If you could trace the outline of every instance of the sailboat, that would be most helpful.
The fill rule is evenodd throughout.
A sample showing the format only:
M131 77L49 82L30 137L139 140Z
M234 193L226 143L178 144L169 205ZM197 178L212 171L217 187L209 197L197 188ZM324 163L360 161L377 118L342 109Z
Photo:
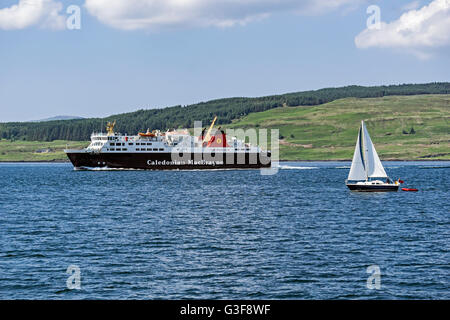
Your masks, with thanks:
M346 184L351 191L372 192L398 191L399 185L399 181L394 182L388 177L376 151L366 127L364 121L362 121L358 136L354 154L351 167Z

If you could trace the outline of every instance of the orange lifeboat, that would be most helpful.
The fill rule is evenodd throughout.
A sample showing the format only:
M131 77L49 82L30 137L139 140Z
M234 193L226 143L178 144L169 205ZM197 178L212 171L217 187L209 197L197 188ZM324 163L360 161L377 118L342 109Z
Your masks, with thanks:
M155 137L155 134L154 133L150 132L149 128L146 133L138 133L139 136L144 137Z

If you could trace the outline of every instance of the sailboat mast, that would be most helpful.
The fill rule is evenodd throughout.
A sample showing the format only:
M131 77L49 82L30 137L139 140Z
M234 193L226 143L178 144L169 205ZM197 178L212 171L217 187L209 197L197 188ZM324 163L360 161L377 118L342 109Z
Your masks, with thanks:
M368 181L368 166L367 162L368 150L366 150L365 140L364 131L364 121L361 121L361 139L363 154L364 168L366 177L366 181Z

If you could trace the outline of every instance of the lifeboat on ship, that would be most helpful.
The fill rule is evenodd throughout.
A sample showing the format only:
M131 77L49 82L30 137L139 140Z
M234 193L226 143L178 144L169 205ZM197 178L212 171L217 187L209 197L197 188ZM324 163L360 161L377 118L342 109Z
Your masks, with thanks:
M155 134L151 132L150 132L149 128L146 133L139 133L137 134L141 137L155 137Z

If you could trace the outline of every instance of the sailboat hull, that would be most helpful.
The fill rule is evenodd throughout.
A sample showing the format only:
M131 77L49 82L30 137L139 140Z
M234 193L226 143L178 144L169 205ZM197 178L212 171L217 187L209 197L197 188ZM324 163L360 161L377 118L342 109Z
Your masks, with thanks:
M364 192L394 192L398 191L399 187L398 185L391 184L375 185L355 184L347 184L347 186L351 191Z

